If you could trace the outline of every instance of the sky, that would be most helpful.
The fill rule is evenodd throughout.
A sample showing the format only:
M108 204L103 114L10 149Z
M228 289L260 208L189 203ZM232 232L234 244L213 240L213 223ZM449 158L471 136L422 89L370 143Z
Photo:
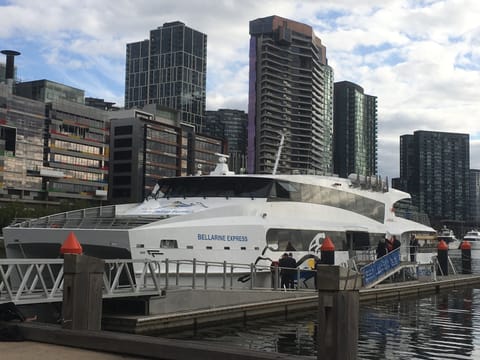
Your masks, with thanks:
M172 21L179 21L207 35L207 110L226 108L248 111L248 76L249 20L276 15L310 25L326 47L328 61L334 72L334 81L351 81L361 86L365 93L378 97L378 174L389 179L399 176L399 136L419 130L465 133L470 135L470 168L480 170L480 21L480 1L474 0L216 0L114 0L43 0L0 0L0 48L22 52L15 60L20 81L47 79L84 90L86 96L101 98L123 107L124 96L126 44L148 39L150 30Z

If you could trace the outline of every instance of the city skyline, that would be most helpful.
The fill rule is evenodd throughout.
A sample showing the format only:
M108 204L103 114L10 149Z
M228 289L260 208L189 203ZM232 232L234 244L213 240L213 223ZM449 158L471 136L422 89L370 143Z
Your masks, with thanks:
M480 111L475 88L480 79L477 18L480 13L480 4L473 1L463 1L460 8L457 1L346 1L288 1L262 2L247 1L240 4L232 1L214 2L178 1L172 4L150 1L134 2L126 1L113 3L98 1L79 6L73 2L45 6L33 1L0 1L0 8L4 17L0 37L2 49L14 49L22 53L16 60L18 78L23 81L47 79L85 90L86 96L97 97L123 105L126 44L146 37L148 31L165 23L178 20L208 36L207 63L207 111L228 108L246 111L248 102L248 65L249 21L266 16L277 15L310 25L326 47L329 64L334 68L334 81L351 81L363 87L366 93L378 97L378 164L379 174L390 178L399 176L399 136L420 130L469 133L470 137L471 168L480 168L480 144L478 137L477 115Z

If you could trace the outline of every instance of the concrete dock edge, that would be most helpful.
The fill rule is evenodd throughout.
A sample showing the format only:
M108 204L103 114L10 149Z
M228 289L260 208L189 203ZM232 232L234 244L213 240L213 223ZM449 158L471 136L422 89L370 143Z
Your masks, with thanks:
M19 323L18 326L25 340L79 348L101 352L144 357L151 359L176 360L181 359L212 360L240 360L303 359L311 359L311 357L295 356L285 354L257 351L234 347L230 347L215 343L197 342L159 338L140 335L126 334L104 331L78 330L63 329L59 326L33 323Z

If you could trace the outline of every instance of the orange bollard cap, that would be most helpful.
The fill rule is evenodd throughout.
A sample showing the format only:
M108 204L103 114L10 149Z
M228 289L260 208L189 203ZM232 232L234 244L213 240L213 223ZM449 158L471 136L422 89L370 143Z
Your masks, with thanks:
M469 241L463 240L460 246L461 251L462 250L471 250L471 245Z
M331 239L327 236L324 240L320 248L321 251L334 251L335 249L335 247Z
M437 247L437 250L448 250L448 246L446 242L444 240L440 240Z
M83 250L74 233L70 232L60 249L60 253L63 254L82 254Z

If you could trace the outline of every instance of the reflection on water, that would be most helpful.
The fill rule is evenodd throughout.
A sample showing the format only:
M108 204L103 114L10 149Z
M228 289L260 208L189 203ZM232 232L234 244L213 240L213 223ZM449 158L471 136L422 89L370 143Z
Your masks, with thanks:
M420 298L377 304L362 304L360 308L358 354L359 359L480 359L480 289L466 288ZM191 339L221 343L250 349L316 357L316 313L312 312L265 319L215 328L201 329L195 333L187 332L171 335L172 338ZM472 254L472 269L474 273L480 273L480 251ZM455 263L459 261L453 251L450 255Z

